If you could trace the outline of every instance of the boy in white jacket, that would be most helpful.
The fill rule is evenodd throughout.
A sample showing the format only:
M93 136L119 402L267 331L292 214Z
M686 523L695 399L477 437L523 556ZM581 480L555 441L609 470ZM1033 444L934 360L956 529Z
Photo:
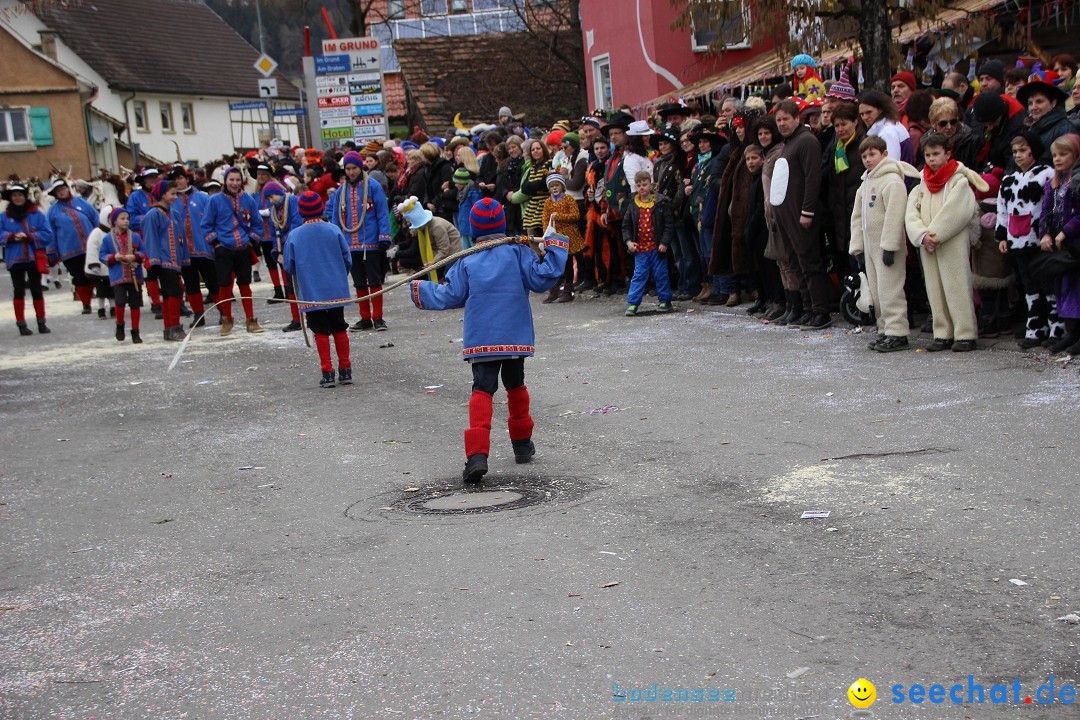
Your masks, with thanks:
M976 350L977 329L969 258L973 225L977 212L977 204L972 187L985 191L990 187L979 175L952 158L952 144L950 138L939 132L930 132L923 138L924 159L923 180L907 199L906 230L911 243L920 249L926 289L932 312L934 339L926 351L935 352L951 349L956 353Z
M909 327L907 304L904 288L906 277L906 259L904 235L907 192L904 177L919 177L918 171L910 165L888 155L887 144L882 137L872 136L864 139L858 147L865 169L862 184L857 192L851 219L849 253L865 268L876 315L879 337L868 345L869 349L880 352L889 352L909 349Z

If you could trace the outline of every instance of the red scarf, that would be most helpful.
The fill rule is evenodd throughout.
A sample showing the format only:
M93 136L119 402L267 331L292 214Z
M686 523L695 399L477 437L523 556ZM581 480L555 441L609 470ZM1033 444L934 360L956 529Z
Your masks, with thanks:
M923 173L924 181L932 194L936 194L940 192L951 178L958 168L959 164L956 159L951 159L935 172L931 170L929 166L924 166Z

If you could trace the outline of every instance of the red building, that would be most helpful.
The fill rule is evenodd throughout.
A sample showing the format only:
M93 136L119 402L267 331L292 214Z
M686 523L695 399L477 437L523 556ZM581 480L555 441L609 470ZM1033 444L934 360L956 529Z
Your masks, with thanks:
M586 62L586 73L589 103L610 110L622 104L638 107L665 94L677 95L677 89L721 72L769 49L769 44L751 48L745 22L731 23L724 31L728 49L719 57L707 51L707 46L716 35L685 30L672 30L671 26L678 13L669 0L580 0L580 13Z

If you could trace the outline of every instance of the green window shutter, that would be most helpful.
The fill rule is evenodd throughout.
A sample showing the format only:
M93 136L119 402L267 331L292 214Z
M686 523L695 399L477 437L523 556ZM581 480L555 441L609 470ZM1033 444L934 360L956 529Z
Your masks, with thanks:
M33 141L37 147L53 145L53 135L49 108L45 107L31 107L29 111Z

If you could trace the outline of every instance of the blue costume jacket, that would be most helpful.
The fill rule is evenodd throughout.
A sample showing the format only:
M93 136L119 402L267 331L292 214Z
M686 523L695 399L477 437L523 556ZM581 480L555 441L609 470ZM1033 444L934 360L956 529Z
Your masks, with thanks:
M183 235L191 257L198 258L213 259L213 249L206 241L202 221L211 197L202 191L193 191L187 194L180 194L169 211L174 224Z
M110 282L112 286L128 283L143 283L143 262L145 258L145 251L140 235L129 230L119 242L114 236L114 232L110 232L103 238L99 254L100 261L108 266ZM116 258L116 254L131 254L132 244L137 261L134 266L119 262ZM118 241L123 247L118 249Z
M293 195L286 195L281 207L268 206L273 216L265 219L269 228L269 234L264 240L273 243L272 253L275 257L279 256L283 251L286 240L291 231L298 228L304 224L303 219L299 212L298 203L298 197ZM284 227L279 230L274 223L274 217L280 218L284 208Z
M45 214L35 209L18 222L6 212L0 214L0 245L4 245L4 257L7 268L11 269L15 264L36 263L35 250L40 249L45 250L52 260L58 255L54 237ZM29 237L27 241L15 240L14 235L24 233Z
M332 194L326 206L328 220L345 232L352 251L376 250L391 243L389 209L385 193L380 183L367 177L368 189L367 208L363 227L352 233L346 232L345 227L355 227L359 221L360 211L359 207L363 191L360 182L351 183L346 179ZM344 193L345 204L344 213L339 208Z
M348 305L353 299L349 273L352 263L352 256L345 236L339 228L327 222L313 221L305 223L289 232L284 247L282 266L295 280L296 300L336 303L329 306L314 307L304 304L298 304L299 311L304 312Z
M207 210L203 217L203 229L206 242L211 246L220 246L233 250L245 249L257 234L253 233L252 226L258 219L258 204L253 196L242 191L235 197L223 191L211 196Z
M414 303L419 309L440 310L464 307L464 360L488 357L513 356L532 356L534 352L534 332L529 293L547 291L563 276L570 243L564 236L545 236L545 258L541 261L529 245L527 237L519 238L517 242L472 254L458 260L446 274L446 284L416 280L411 283L411 295ZM478 238L477 244L501 237L494 235Z
M86 246L89 235L98 224L98 211L80 197L75 197L66 201L57 201L49 209L47 217L57 245L60 259L65 260L85 254Z
M170 216L172 212L167 212L155 204L143 218L142 228L143 243L150 261L151 266L179 272L181 268L190 264L190 256L188 247Z
M129 212L130 225L131 229L137 232L141 232L141 227L142 219L152 206L151 200L147 192L140 188L133 190L124 208Z

